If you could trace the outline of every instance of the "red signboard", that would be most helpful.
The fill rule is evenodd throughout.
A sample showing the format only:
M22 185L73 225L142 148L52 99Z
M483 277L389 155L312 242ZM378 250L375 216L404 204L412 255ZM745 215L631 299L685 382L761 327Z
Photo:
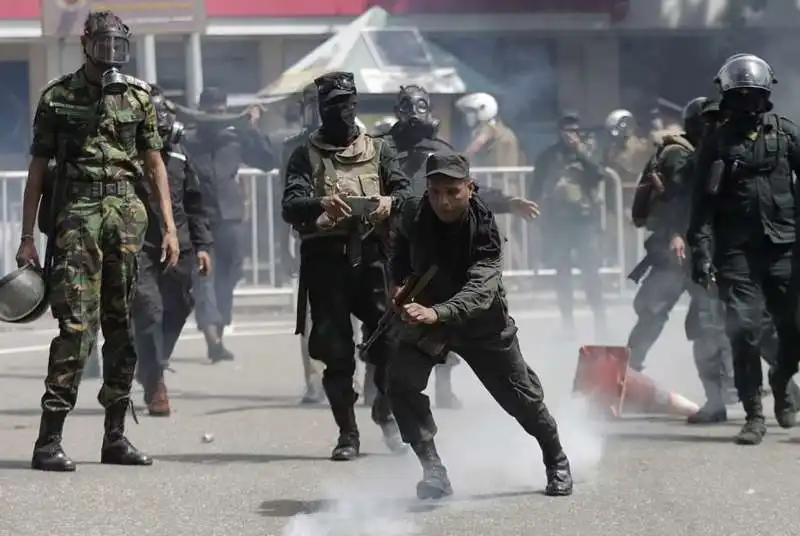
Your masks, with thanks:
M206 17L225 18L271 17L298 17L357 16L373 6L380 6L395 14L454 13L512 13L569 12L609 13L616 19L624 18L629 6L629 0L290 0L206 0ZM0 0L0 20L26 20L42 18L41 0Z
M207 16L220 18L257 17L298 17L357 16L373 6L380 6L395 14L454 13L524 13L547 12L581 12L608 13L619 19L627 12L629 0L291 0L206 0Z
M22 20L39 19L41 16L41 0L0 0L0 20Z

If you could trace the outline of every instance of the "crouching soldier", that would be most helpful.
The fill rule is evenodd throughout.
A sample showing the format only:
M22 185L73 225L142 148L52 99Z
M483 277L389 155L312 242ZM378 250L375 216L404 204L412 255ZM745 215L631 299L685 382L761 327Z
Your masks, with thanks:
M560 442L556 422L546 407L539 378L526 364L520 350L515 323L509 315L502 279L501 238L492 213L474 192L475 186L470 178L468 162L464 156L452 152L431 154L426 163L427 192L423 197L410 200L404 205L391 251L390 269L396 305L401 308L402 317L409 326L403 326L398 332L399 346L389 366L387 379L388 393L403 440L411 445L423 466L423 480L416 485L419 499L438 498L451 494L452 490L446 470L437 452L434 439L437 429L431 412L429 398L423 394L433 367L442 362L449 351L454 351L466 361L490 393L506 412L518 420L525 430L537 440L543 453L547 477L546 493L553 496L570 495L573 486L569 462ZM397 304L410 286L419 287L427 276L430 282L409 303Z

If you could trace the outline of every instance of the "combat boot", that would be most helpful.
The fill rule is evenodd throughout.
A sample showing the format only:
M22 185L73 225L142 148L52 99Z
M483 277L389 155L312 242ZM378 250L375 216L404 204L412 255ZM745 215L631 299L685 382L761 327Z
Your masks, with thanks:
M136 466L147 466L152 465L153 461L150 457L138 450L124 435L126 414L130 406L135 421L138 423L130 398L115 402L106 408L105 421L105 431L101 453L101 464Z
M724 401L723 387L720 382L708 380L702 380L703 386L706 396L706 403L698 412L692 415L687 418L687 424L694 425L700 425L722 423L727 421L727 412Z
M334 419L340 430L340 434L336 445L331 454L331 461L351 461L356 459L360 454L360 436L356 422L354 406L350 405L349 407L336 408L332 408Z
M209 360L213 363L217 363L223 361L228 361L233 360L234 356L224 348L220 331L216 326L211 325L203 329L203 333L207 344L207 355Z
M417 499L424 500L431 499L438 500L453 494L453 490L446 470L437 451L433 440L412 444L412 448L421 463L423 470L423 479L417 483L416 490Z
M746 420L744 425L740 431L735 437L735 442L740 445L759 445L766 434L766 428L762 402L760 393L746 397L742 402L746 413Z
M798 409L794 407L789 390L789 381L784 374L780 374L776 369L770 368L768 376L768 380L772 391L774 402L774 412L777 422L781 427L786 429L793 428L796 423L796 413Z
M54 412L44 411L41 418L38 438L35 443L31 465L32 469L44 471L61 472L72 472L76 470L76 466L73 460L67 456L62 447L62 430L68 412Z
M444 409L460 409L464 406L454 392L452 385L452 372L453 366L449 364L444 364L435 367L435 393L436 407Z
M549 496L568 496L572 494L573 490L573 479L571 473L571 468L567 457L562 449L558 454L545 459L545 463L547 482L545 490L545 494Z
M171 413L171 407L168 395L168 391L162 375L157 381L152 389L147 389L145 391L145 401L147 402L148 412L150 416L159 417L168 417ZM151 392L148 397L148 390Z

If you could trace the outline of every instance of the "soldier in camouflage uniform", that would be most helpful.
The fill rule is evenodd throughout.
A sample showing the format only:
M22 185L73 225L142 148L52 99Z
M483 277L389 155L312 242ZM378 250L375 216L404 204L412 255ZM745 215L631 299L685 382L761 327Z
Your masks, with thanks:
M64 420L74 406L85 360L97 337L98 324L102 326L105 339L103 347L104 381L97 398L106 411L101 463L123 465L151 465L152 459L135 448L124 435L124 420L130 404L130 390L137 358L131 328L130 311L137 278L137 258L147 226L147 213L132 184L147 175L159 197L165 228L162 259L169 268L176 264L179 253L165 168L160 153L163 144L158 132L156 115L146 82L119 73L119 68L129 60L129 29L115 14L105 11L88 15L81 40L85 58L83 67L48 84L41 95L34 121L29 174L25 190L22 234L17 259L19 264L40 262L32 234L40 200L50 200L50 208L39 211L49 220L39 225L48 232L48 252L43 265L48 277L52 313L59 323L59 335L52 341L42 406L41 426L32 457L32 468L47 471L75 471L76 465L64 452L61 442ZM49 159L57 159L57 178L53 184L44 184Z

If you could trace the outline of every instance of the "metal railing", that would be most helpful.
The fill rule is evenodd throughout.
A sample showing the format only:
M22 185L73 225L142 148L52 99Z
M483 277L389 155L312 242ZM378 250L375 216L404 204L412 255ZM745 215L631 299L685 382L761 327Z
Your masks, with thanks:
M261 295L292 296L292 280L282 272L281 263L288 260L280 258L293 250L293 238L288 227L280 218L280 204L282 181L277 170L266 172L255 169L242 169L240 173L249 201L248 220L246 224L249 246L245 266L244 280L235 293L239 296L257 296ZM555 270L542 264L540 252L531 250L535 243L532 233L539 233L538 225L511 215L498 215L497 220L501 231L507 238L504 275L509 278L549 277L555 275ZM22 209L22 198L26 171L0 171L0 265L6 274L16 266L14 257L19 243ZM626 261L624 236L626 227L623 202L623 186L619 175L608 167L606 174L613 201L613 212L610 223L605 189L601 189L601 226L606 236L611 229L615 237L613 251L602 259L601 274L613 277L619 292L625 287ZM533 167L505 167L501 168L473 168L472 172L479 184L500 189L511 196L525 196L525 183L532 177ZM579 270L573 269L573 274L580 274Z

